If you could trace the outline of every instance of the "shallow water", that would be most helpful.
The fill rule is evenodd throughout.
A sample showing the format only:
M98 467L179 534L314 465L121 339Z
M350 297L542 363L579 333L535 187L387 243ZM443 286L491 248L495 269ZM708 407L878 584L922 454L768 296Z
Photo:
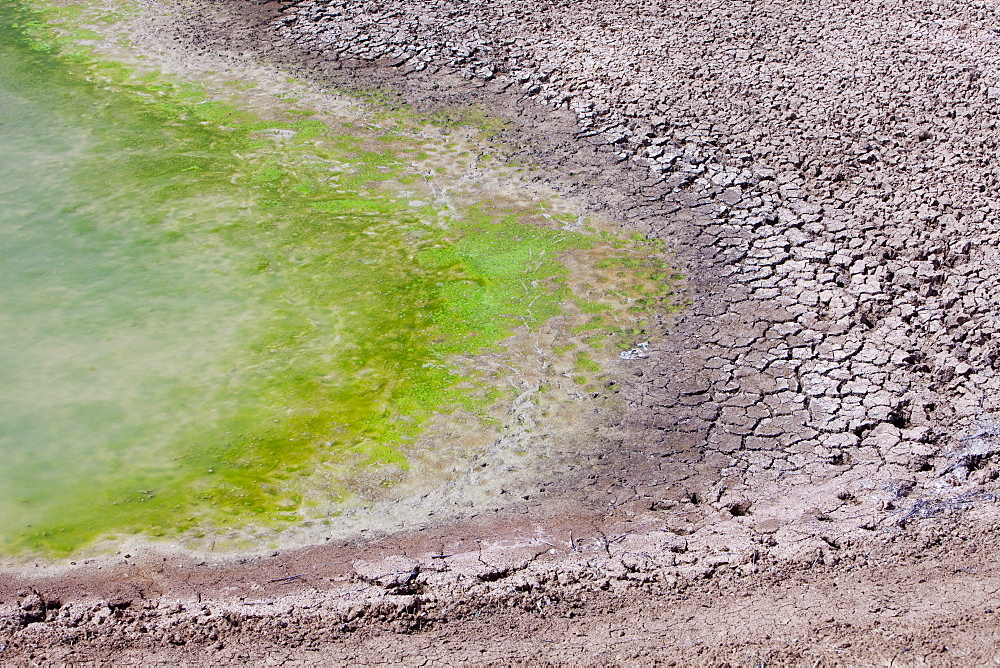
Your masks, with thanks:
M110 68L112 86L91 67L33 49L20 32L16 7L4 3L0 32L0 365L0 531L2 551L68 552L106 534L142 532L159 535L256 519L274 524L307 515L305 490L322 478L328 498L350 494L352 471L380 468L388 480L408 466L401 449L435 411L460 405L472 410L488 405L490 393L457 389L458 374L449 360L501 340L517 322L542 320L556 313L565 289L552 280L566 271L554 258L563 249L587 244L581 237L471 211L458 220L380 182L407 178L405 162L363 137L331 136L314 121L266 122L204 99L188 90L152 82L141 85ZM311 150L291 161L289 147L307 145Z
M579 220L523 193L468 188L470 156L455 149L446 129L414 132L410 114L338 119L282 104L254 114L195 84L137 71L69 49L60 53L52 34L20 5L0 0L0 412L0 554L67 555L102 539L136 534L213 541L233 529L254 527L250 534L228 533L230 542L250 535L255 542L301 520L335 516L352 502L369 503L404 479L413 461L443 461L425 449L448 445L418 439L427 426L454 412L479 417L486 432L498 396L560 384L573 402L605 381L598 359L610 359L646 337L645 314L674 307L673 280L658 244L580 231ZM536 335L502 353L514 329ZM531 380L510 364L533 364ZM515 390L504 373L514 373L523 386ZM537 333L544 324L548 343L541 346Z

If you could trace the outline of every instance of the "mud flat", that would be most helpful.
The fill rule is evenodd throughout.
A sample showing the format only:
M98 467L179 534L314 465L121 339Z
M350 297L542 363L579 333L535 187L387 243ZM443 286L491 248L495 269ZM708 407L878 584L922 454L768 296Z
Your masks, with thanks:
M588 459L584 483L553 480L512 509L444 526L257 557L221 568L183 557L134 564L131 559L48 578L3 576L7 656L23 661L185 661L499 662L686 663L979 663L995 661L998 440L997 225L998 12L992 3L592 3L583 9L567 3L228 3L163 7L135 24L136 42L231 58L266 57L346 88L387 87L420 110L474 102L514 122L500 137L517 156L540 165L548 185L576 195L628 229L668 240L689 277L691 302L644 357L621 361L627 413L618 433Z

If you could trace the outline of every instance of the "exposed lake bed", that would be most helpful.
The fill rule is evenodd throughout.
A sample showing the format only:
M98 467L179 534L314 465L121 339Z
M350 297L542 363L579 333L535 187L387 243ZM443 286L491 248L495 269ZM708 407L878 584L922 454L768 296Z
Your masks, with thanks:
M992 593L996 570L983 555L996 545L995 475L990 464L991 427L963 428L992 406L988 316L970 307L972 296L991 305L989 196L975 193L977 142L989 135L993 9L990 4L673 3L350 2L249 3L228 1L150 5L127 25L141 47L169 54L167 70L204 62L206 71L253 69L258 56L285 66L265 75L266 87L302 99L298 78L368 96L389 112L403 102L448 124L502 117L511 125L488 128L525 167L530 184L580 196L584 208L672 248L692 306L657 316L650 346L623 342L616 383L596 403L555 402L559 407L587 406L588 415L562 414L562 424L610 411L609 430L567 433L564 469L544 458L532 483L491 491L504 500L448 515L440 502L408 531L399 523L312 546L237 557L170 549L162 538L153 552L134 552L130 543L65 573L29 567L0 575L6 657L64 661L114 657L122 662L421 661L615 663L663 661L739 663L918 660L986 661L995 653ZM555 397L545 382L526 396L511 394L497 417L522 435ZM426 425L424 436L487 453L497 441L470 435L480 418L471 410L451 424ZM513 446L452 497L458 507L510 466L530 474L523 447ZM591 362L556 341L572 388ZM273 124L271 138L287 141L289 128ZM918 212L909 199L934 194Z

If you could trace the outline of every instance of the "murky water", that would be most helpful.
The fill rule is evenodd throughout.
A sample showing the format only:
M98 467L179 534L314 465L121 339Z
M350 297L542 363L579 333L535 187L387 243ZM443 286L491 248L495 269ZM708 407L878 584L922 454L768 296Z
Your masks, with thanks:
M455 359L502 341L516 324L539 323L562 312L569 290L559 252L592 247L590 237L526 224L517 210L493 211L487 204L456 213L425 203L404 187L423 172L411 168L419 149L389 134L338 134L316 121L291 118L267 121L207 99L194 88L129 77L127 70L52 56L23 38L24 16L14 4L0 3L0 456L0 552L68 553L102 536L141 533L154 536L255 522L276 526L308 516L317 499L334 500L354 494L356 476L392 481L407 470L406 448L433 414L459 407L476 412L489 405L496 391L455 366Z

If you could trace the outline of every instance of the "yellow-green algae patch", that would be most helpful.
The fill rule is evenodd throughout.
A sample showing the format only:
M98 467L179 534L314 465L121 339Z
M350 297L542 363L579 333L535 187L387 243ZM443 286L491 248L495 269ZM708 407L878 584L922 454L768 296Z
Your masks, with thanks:
M566 230L567 217L547 214L544 202L441 198L429 174L456 170L457 158L400 126L366 127L307 118L309 111L291 110L266 118L207 96L204 89L90 57L75 39L54 40L39 16L16 3L0 2L0 112L5 145L0 166L11 177L0 189L0 279L5 285L0 308L7 324L0 336L0 360L9 378L0 394L0 451L9 463L0 474L0 550L66 554L107 535L176 535L250 524L275 527L331 510L331 502L371 488L370 479L396 481L408 466L408 447L436 414L458 410L488 418L499 378L473 361L484 350L497 351L513 331L555 327L568 351L553 358L585 385L615 351L646 337L644 315L673 306L672 277L658 245Z

